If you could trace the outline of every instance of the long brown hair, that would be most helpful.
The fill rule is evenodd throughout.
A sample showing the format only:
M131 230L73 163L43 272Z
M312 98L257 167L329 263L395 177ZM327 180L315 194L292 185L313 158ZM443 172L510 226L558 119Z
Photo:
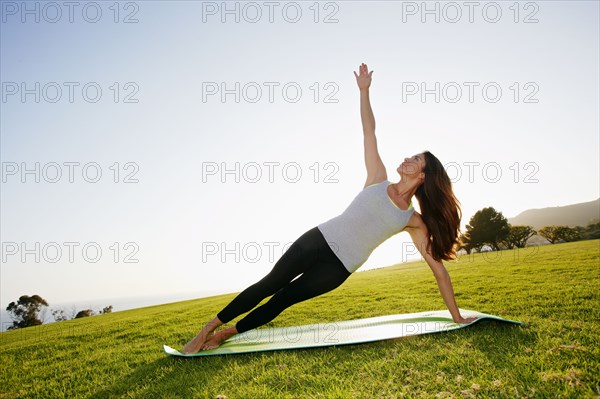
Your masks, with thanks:
M436 261L455 259L455 247L458 243L462 213L460 203L453 193L451 181L440 160L428 151L423 151L426 165L423 171L425 175L425 180L417 190L415 194L420 206L422 217L427 228L429 235L427 250Z

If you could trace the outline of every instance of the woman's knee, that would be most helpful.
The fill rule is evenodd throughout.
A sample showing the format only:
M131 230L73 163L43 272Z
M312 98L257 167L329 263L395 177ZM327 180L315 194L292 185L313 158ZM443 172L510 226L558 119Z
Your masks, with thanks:
M283 287L287 282L280 279L267 276L253 285L252 286L254 290L257 290L265 294L264 296L270 296L274 294Z
M274 309L281 311L295 303L299 302L299 293L293 289L289 286L286 286L276 291L265 305Z

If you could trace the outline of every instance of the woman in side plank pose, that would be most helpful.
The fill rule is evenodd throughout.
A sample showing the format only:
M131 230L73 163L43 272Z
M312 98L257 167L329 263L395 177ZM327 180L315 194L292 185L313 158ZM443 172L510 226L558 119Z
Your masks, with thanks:
M408 231L414 243L433 272L442 297L456 323L469 323L477 318L462 318L456 303L450 276L441 261L452 259L459 231L461 216L460 205L453 193L450 180L440 161L428 151L406 158L397 169L400 179L396 184L388 181L385 167L378 153L375 131L375 121L370 105L369 92L373 71L369 72L364 62L359 68L359 75L354 72L360 92L360 107L364 138L364 154L367 176L364 187L343 213L307 231L293 243L264 278L244 290L203 327L196 337L186 344L181 352L189 354L218 347L226 340L236 334L256 328L269 322L290 306L333 290L339 286L366 261L375 248L390 237L402 231ZM272 295L268 302L252 311L233 326L215 332L216 328L253 309L265 298ZM412 206L413 195L419 202L422 214L417 213Z

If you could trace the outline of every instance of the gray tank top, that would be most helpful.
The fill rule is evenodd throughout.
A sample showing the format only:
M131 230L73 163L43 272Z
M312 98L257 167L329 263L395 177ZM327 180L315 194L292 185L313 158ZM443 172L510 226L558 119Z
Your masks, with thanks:
M343 213L317 226L333 251L350 273L354 272L365 262L376 247L389 238L403 230L414 212L412 201L407 211L400 209L387 194L387 186L392 183L385 179L384 181L365 187L354 199Z

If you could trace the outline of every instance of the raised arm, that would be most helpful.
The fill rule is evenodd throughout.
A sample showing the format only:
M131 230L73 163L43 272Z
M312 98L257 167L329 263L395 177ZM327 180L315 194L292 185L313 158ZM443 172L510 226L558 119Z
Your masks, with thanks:
M380 182L388 178L385 167L379 155L377 147L377 142L375 134L375 119L371 108L369 96L369 88L373 71L369 72L366 64L363 63L359 68L359 75L354 72L360 92L360 109L364 138L364 154L365 164L367 171L367 176L364 187Z
M427 233L427 228L425 224L419 216L417 226L406 229L409 233L415 245L431 269L434 275L442 297L452 316L454 323L467 324L477 319L476 317L466 318L462 317L456 303L454 292L449 274L441 262L435 260L427 250L427 244L429 240L429 236Z

